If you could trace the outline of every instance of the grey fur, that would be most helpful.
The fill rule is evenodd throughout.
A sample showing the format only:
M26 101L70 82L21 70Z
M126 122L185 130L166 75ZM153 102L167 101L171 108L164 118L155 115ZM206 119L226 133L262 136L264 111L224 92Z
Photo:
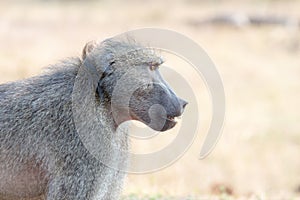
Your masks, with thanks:
M109 107L112 93L117 81L123 74L131 69L136 69L132 75L132 82L135 81L134 74L145 74L138 79L147 83L147 79L154 80L149 71L149 66L160 65L162 61L153 52L134 43L115 41L111 39L100 43L88 43L84 49L82 58L71 58L50 67L48 71L38 76L23 80L0 85L0 199L11 199L40 198L50 200L93 200L97 199L106 200L118 199L123 184L124 172L106 166L87 149L78 133L78 128L74 122L74 104L72 97L77 91L82 100L82 105L75 105L81 108L83 123L89 131L99 136L99 146L102 156L107 156L108 161L112 162L121 169L125 170L127 163L128 138L126 132L117 131L117 127L124 121L135 119L147 123L146 108L152 106L147 104L161 102L166 108L168 115L173 117L181 114L186 103L177 97L168 87L156 89L152 86L151 92L141 91L136 93L130 105L130 109L135 117L123 115L120 121L114 120ZM102 77L103 81L99 85L89 76L94 74L96 78ZM87 99L85 94L86 90L94 92L94 98ZM121 147L125 153L117 155L114 147ZM82 90L74 91L74 82L82 86ZM94 91L101 86L104 97ZM162 131L172 128L175 124L170 122ZM124 84L125 92L131 85L130 81ZM78 74L82 69L86 76L78 78ZM96 107L96 113L89 111L91 107ZM157 95L164 96L164 98L157 97ZM120 109L120 116L124 110ZM163 91L167 95L161 95Z

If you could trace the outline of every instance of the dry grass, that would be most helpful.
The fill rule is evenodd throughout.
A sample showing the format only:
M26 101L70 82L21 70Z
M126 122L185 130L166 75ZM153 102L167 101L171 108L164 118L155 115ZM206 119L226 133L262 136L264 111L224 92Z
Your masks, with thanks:
M189 0L184 1L163 1L132 1L128 3L104 1L88 3L64 3L43 1L37 2L0 2L0 83L36 75L45 66L65 57L80 55L81 50L86 42L96 38L103 39L124 31L141 27L152 26L176 30L192 38L204 48L216 64L223 79L227 98L227 115L222 138L211 155L203 160L198 160L199 151L208 127L211 113L208 94L202 81L194 80L194 86L201 101L199 108L201 126L196 140L184 157L168 168L152 174L142 175L130 175L126 183L124 194L150 195L159 194L170 196L201 195L199 196L220 195L214 187L230 188L232 197L251 197L255 195L272 198L286 199L299 196L295 191L300 185L300 159L298 158L300 150L300 114L299 110L300 94L300 30L283 27L243 27L239 28L219 26L193 27L187 23L189 19L196 19L222 12L270 13L295 17L300 17L299 11L300 1L231 1L227 3L220 1L201 2ZM136 144L135 151L149 151L163 146L174 137L171 132L160 136L155 140ZM168 80L178 93L184 96L184 89L166 74ZM189 119L193 110L194 101L188 108L184 118ZM183 63L171 59L170 63L178 67ZM153 199L164 199L154 195Z

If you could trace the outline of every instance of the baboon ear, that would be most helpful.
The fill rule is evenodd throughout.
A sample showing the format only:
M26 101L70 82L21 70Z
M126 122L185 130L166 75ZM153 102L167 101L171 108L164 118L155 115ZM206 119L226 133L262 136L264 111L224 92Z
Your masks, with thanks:
M96 41L93 40L93 41L88 42L85 46L82 53L82 60L84 60L90 52L92 52L96 45Z

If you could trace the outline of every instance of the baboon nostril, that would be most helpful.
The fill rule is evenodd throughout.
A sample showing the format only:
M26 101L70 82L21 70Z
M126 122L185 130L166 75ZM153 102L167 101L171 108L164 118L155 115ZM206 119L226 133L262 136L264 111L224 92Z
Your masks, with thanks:
M187 101L180 99L180 103L183 109L185 108L188 103Z
M183 108L185 108L188 103L189 102L185 102L183 105Z

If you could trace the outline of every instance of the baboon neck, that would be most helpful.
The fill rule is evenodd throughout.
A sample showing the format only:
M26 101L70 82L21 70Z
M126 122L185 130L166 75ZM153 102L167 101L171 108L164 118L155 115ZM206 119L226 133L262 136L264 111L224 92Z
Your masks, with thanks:
M108 101L104 102L100 102L99 104L95 104L97 105L97 109L98 117L99 121L104 125L102 126L110 127L111 131L111 132L115 132L117 130L118 126L119 125L115 122L112 109L111 107L111 103Z

